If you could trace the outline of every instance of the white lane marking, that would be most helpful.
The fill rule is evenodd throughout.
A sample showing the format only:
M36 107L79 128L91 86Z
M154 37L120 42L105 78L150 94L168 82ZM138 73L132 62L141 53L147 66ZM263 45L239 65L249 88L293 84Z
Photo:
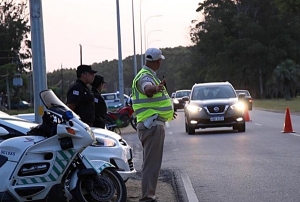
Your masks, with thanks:
M289 134L300 137L300 134L294 133L289 133Z
M298 137L300 137L300 134L294 133L287 133ZM261 126L262 126L262 124L254 123L254 125Z
M187 172L186 174L185 172L181 174L181 177L183 181L184 187L185 188L188 199L189 202L199 202L195 193L195 190L194 190L190 180L187 174Z

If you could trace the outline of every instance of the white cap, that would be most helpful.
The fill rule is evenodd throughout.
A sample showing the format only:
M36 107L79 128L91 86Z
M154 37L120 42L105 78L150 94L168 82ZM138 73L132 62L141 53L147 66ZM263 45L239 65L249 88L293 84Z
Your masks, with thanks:
M146 50L145 55L145 59L148 61L155 61L160 59L164 59L166 58L162 55L162 51L160 49L154 48L150 48Z

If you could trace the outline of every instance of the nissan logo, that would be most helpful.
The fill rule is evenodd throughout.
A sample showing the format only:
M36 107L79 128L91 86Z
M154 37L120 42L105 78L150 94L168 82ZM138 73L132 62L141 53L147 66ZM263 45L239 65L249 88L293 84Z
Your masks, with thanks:
M219 107L215 106L217 107L214 107L214 111L217 112L219 111Z

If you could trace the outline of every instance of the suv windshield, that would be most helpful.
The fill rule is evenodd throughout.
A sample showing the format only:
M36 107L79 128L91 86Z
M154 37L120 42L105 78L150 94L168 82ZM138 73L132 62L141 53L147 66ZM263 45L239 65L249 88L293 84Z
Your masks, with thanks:
M235 92L230 85L222 85L220 86L203 86L195 87L193 90L192 97L191 95L191 100L199 100L216 99L235 98L236 96Z
M184 97L185 96L189 96L191 91L190 90L188 91L182 91L176 92L176 93L175 97L178 98Z

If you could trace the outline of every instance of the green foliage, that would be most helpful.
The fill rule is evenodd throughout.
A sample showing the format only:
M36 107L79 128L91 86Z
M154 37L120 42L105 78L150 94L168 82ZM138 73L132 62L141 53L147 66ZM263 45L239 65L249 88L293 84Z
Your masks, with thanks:
M281 12L277 6L280 0L263 0L254 0L250 1L246 0L232 1L234 0L206 0L199 4L197 11L204 14L203 20L198 21L194 21L191 31L191 40L196 45L195 52L203 57L194 58L194 62L202 65L200 74L205 75L205 81L220 81L225 80L229 81L237 88L244 88L250 90L254 97L260 97L273 96L274 94L271 89L275 88L273 80L272 73L276 67L284 61L290 59L299 65L300 45L300 31L299 20L297 16ZM275 95L285 95L283 88ZM296 94L300 89L293 89L293 94ZM281 1L281 6L287 6L286 2ZM289 85L294 86L291 81ZM297 1L292 5L297 5Z
M300 8L300 0L275 0L275 1L277 4L280 11L284 13L290 13L290 12L294 14L299 14Z
M291 97L295 97L296 95L296 90L298 86L299 88L300 72L300 66L295 64L295 62L289 59L283 62L275 68L273 73L274 77L274 81L277 85L278 86L276 87L280 89L279 93L283 92L286 99L290 101Z
M0 0L0 54L0 67L6 64L13 63L17 65L17 71L19 72L30 71L30 62L27 60L31 58L31 51L28 45L30 45L30 41L28 35L30 31L29 20L29 16L28 1L23 1L17 2L10 0Z

